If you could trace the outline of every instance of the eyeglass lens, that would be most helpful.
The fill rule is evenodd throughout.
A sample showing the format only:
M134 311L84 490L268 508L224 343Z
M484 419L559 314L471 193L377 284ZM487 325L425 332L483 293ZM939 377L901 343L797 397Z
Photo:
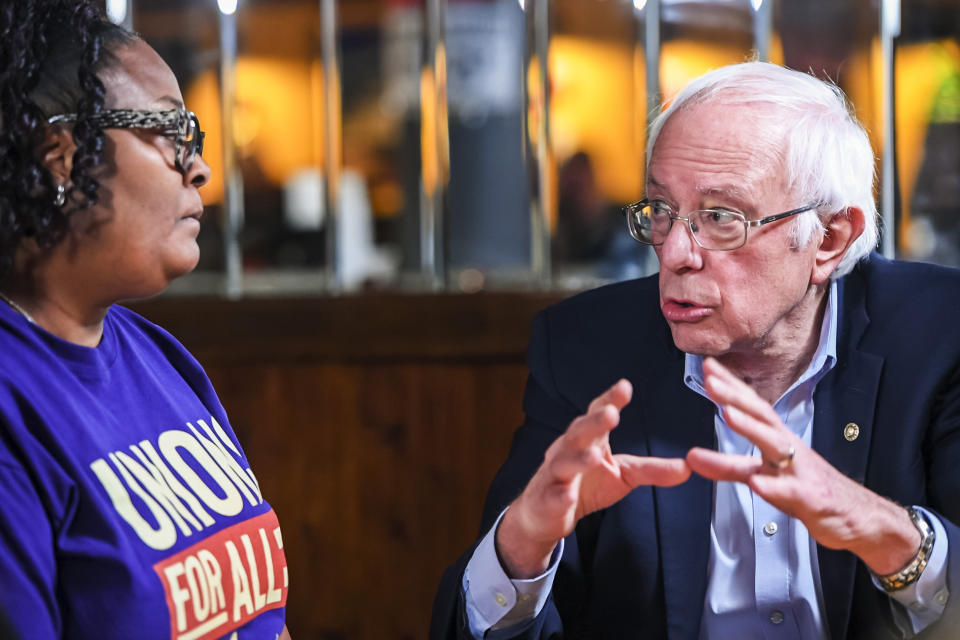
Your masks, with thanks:
M197 155L202 155L203 149L204 132L200 130L198 119L194 114L189 113L180 128L177 141L178 145L178 161L181 167L184 171L188 171L192 166Z
M721 210L694 210L685 217L691 232L699 245L707 249L733 249L743 245L746 240L746 230L745 220L741 215ZM659 245L663 243L677 218L669 208L650 204L633 211L629 217L631 233L636 239L647 244Z

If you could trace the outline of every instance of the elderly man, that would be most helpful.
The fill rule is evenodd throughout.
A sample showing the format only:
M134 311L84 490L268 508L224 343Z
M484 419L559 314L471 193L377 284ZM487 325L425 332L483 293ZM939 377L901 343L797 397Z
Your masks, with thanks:
M653 123L648 148L645 199L626 210L633 238L654 246L662 268L656 277L599 288L548 309L535 320L528 357L530 375L524 404L526 419L488 495L481 540L447 572L434 608L432 638L632 638L680 640L766 638L960 638L960 606L950 590L960 577L960 397L960 273L934 266L891 262L871 253L877 239L872 153L864 131L849 112L839 90L810 76L762 62L721 68L693 81Z

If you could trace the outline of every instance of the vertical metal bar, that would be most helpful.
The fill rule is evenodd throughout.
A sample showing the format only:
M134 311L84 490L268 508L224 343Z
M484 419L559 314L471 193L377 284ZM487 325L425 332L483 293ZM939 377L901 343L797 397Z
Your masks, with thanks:
M320 0L321 55L323 91L323 139L324 143L323 192L325 217L326 263L326 284L328 292L339 292L342 287L342 275L339 239L339 229L341 222L340 200L339 196L342 158L341 89L341 80L336 0Z
M236 151L234 135L235 127L237 40L237 29L234 11L226 12L221 10L219 17L220 53L220 72L224 181L224 198L223 233L225 264L225 294L230 298L241 297L243 288L242 257L240 236L244 223L244 191L242 175L236 161Z
M750 0L754 11L753 21L754 43L758 60L763 61L769 61L770 57L770 46L772 37L773 25L773 4L774 0Z
M644 20L644 35L646 82L647 115L646 124L647 128L645 139L649 145L649 137L650 125L659 112L660 103L662 99L660 77L661 43L660 33L661 23L661 5L660 0L647 0L643 9L645 13ZM659 269L659 263L654 251L648 251L645 268L645 273L656 273Z
M553 173L554 153L551 137L550 106L549 59L550 39L549 0L535 0L533 8L533 48L538 67L540 100L535 103L538 128L536 153L537 169L537 193L536 204L531 207L531 269L535 282L547 287L551 278L551 220L555 219L556 199L552 177Z
M119 25L128 30L133 31L133 13L132 0L107 0L105 4L106 12L109 19L114 23Z
M644 36L645 28L643 16L643 10L645 6L645 0L634 0L632 10L633 24L632 63L632 83L631 87L632 103L632 128L634 148L634 156L637 174L641 179L639 191L631 195L631 200L639 200L642 196L646 172L645 153L648 120L647 115L646 84L646 57L644 49Z
M446 36L445 29L447 0L426 0L426 55L421 94L421 125L424 129L421 133L421 162L424 169L421 182L423 189L420 212L420 256L421 272L431 288L438 289L444 286L446 278L446 247L444 232L444 220L449 159L446 78Z
M883 147L881 163L881 214L883 224L881 250L885 257L891 258L895 257L896 239L895 216L895 149L894 104L895 60L894 39L900 32L900 0L881 0L881 46L883 133Z
M644 39L646 67L647 121L648 125L657 114L661 100L660 91L660 51L661 47L660 36L660 0L647 0L645 7L645 35Z
M133 31L133 23L134 15L133 4L133 0L125 0L126 10L122 26L128 30Z

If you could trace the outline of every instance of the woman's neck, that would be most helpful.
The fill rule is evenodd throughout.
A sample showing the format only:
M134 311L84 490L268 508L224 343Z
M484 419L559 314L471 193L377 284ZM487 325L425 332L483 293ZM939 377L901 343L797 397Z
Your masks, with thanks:
M16 264L14 271L0 282L0 291L5 302L29 321L63 340L87 347L96 347L101 341L103 330L103 322L108 306L102 307L88 300L89 290L72 281L46 277L47 270L39 265L32 265L30 270L18 269Z

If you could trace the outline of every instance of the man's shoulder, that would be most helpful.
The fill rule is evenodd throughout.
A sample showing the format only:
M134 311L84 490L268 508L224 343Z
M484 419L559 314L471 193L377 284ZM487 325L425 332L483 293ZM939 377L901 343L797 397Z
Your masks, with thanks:
M576 395L585 407L591 398L622 376L635 381L648 374L648 369L657 367L667 355L676 353L667 325L660 311L657 275L646 278L608 285L578 294L545 309L535 321L526 361L535 375L549 370L552 384Z
M890 284L897 284L910 285L919 282L950 284L955 285L960 282L960 269L929 263L886 258L874 252L866 259L859 263L855 271L863 276L869 283L886 282Z
M960 356L960 332L956 331L960 323L960 270L932 264L892 260L873 255L844 279L842 309L850 326L862 325L867 329L862 335L861 347L897 360L898 354L907 362L921 355L931 361L952 362Z
M846 288L849 292L846 296L862 296L872 319L887 313L909 313L919 322L932 315L960 318L960 270L935 264L886 259L874 253L868 260L863 261L847 279Z

